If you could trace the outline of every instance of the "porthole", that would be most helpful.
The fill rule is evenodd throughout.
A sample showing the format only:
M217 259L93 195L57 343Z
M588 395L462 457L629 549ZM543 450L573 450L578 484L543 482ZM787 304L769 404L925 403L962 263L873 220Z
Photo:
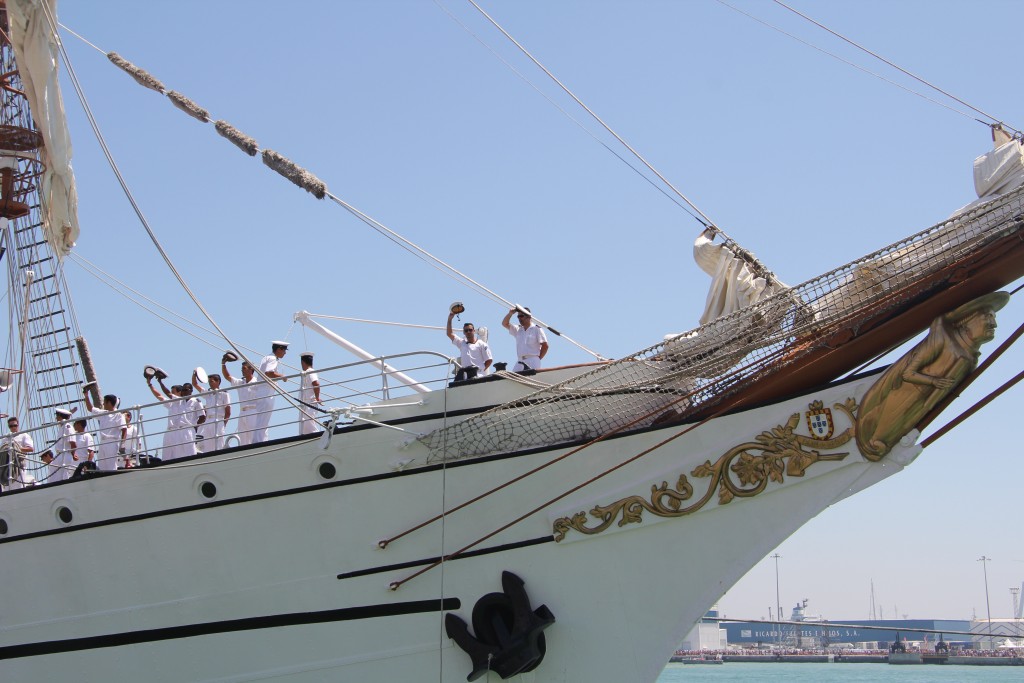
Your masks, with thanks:
M205 481L200 484L199 489L202 496L208 499L213 499L217 494L217 487L212 481Z
M67 506L62 506L57 509L57 516L59 520L65 524L70 524L73 520L74 516L72 512Z
M5 535L8 533L9 529L7 521L4 519L0 519L0 535Z
M325 480L331 480L335 478L337 474L337 470L334 464L330 462L322 462L317 469L320 477Z

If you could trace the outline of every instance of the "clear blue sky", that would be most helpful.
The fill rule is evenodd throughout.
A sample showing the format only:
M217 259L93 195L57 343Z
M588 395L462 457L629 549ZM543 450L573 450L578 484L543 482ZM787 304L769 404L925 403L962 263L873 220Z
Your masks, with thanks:
M621 356L696 324L708 285L689 255L699 225L564 116L431 1L151 2L61 0L61 20L105 50L118 52L252 136L318 174L333 192L605 356ZM802 281L938 221L973 198L971 162L991 146L987 128L816 52L712 0L613 2L609 1L485 1L488 10L710 217L790 283ZM350 360L339 351L291 326L295 310L443 326L448 303L461 298L468 319L497 331L504 310L417 262L334 206L311 198L132 80L90 47L65 34L79 77L127 180L179 268L221 324L241 343L261 350L281 336L317 352L320 367ZM833 619L867 617L871 579L886 616L965 618L986 612L980 555L986 555L993 616L1010 616L1010 588L1024 580L1018 509L1024 464L1014 429L1019 390L930 449L906 472L821 514L778 548L782 605L809 597L811 610ZM994 1L795 2L800 9L1010 124L1024 126L1019 70L1019 3ZM190 338L134 307L69 262L75 306L105 388L130 404L147 400L140 369L152 362L184 378L195 365L217 366L222 342ZM199 319L142 232L104 162L67 83L64 99L72 122L83 232L76 252L190 319ZM334 329L375 353L450 349L443 334L339 323ZM771 3L736 1L737 6L904 84L911 82ZM549 96L584 121L583 115L462 0L444 0L442 4ZM721 600L728 616L761 618L775 601L774 563L765 559ZM1017 351L957 404L958 409L1021 368ZM1024 308L1017 297L1001 314L1000 340L1022 321ZM550 355L554 364L587 360L578 349L556 340ZM512 355L510 337L492 336L498 360Z

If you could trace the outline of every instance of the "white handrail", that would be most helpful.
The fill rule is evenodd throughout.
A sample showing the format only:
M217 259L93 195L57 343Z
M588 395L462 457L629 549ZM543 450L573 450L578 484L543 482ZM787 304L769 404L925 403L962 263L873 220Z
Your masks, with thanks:
M370 362L389 376L393 377L410 388L420 393L429 393L430 389L407 375L397 370L370 353L310 319L308 311L302 310L295 314L294 321L298 322L312 331L316 332L362 359Z

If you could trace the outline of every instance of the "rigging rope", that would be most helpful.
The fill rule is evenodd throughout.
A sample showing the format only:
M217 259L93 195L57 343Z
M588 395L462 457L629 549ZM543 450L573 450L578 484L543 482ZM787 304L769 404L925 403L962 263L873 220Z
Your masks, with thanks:
M700 216L704 228L719 235L727 245L733 245L736 256L747 262L759 275L780 286L784 286L768 268L749 251L741 248L737 242L718 226L635 149L615 131L510 34L473 0L466 0L532 62L624 147L675 194Z
M651 418L662 414L679 404L689 401L707 388L699 388L681 395L671 401L601 434L594 438L569 450L565 453L524 473L502 483L448 510L444 514L450 515L570 457L592 446L600 443L620 433L626 432ZM396 535L378 542L380 548L385 549L387 545L440 519L440 515L426 520ZM725 407L721 407L711 415L692 425L688 425L683 434L725 413L741 398L735 398L726 402ZM596 480L641 456L636 456L625 461L566 493L562 497ZM720 378L719 383L725 383L731 376L741 374L746 370L745 366L736 369ZM448 435L446 429L442 436L447 443ZM775 355L782 355L783 351L779 350ZM446 457L443 462L448 462Z
M999 123L1013 131L1017 136L1021 136L1021 131L1006 124L999 119L929 82L876 53L819 22L814 19L779 0L771 0L776 4L797 15L843 41L877 59L915 80L979 114L988 118L994 123Z
M720 4L732 10L749 18L754 21L795 41L834 59L844 64L920 98L954 113L987 126L989 124L966 113L905 86L820 47L751 14L723 0L715 0Z
M547 68L473 0L466 0L536 66L542 71L560 88L647 168L653 173L694 211L700 216L700 221L704 227L720 232L712 220L684 195L643 157L564 84Z
M287 401L297 406L294 399L260 370L258 362L254 365L240 348L219 325L195 294L175 265L157 237L127 184L108 146L96 120L77 75L57 30L57 23L49 7L44 2L42 5L52 36L67 70L70 79L103 153L138 219L163 260L180 285L207 320L217 331L229 346L244 360L253 366L254 372Z
M706 226L704 220L697 215L685 204L681 202L663 187L655 182L604 141L599 138L580 121L531 81L518 69L501 55L463 22L438 0L434 0L435 5L439 7L445 14L475 40L485 48L519 78L580 129L655 189L701 224Z
M712 414L695 423L689 425L667 438L599 473L587 480L559 494L500 527L463 547L437 560L403 579L389 583L389 589L395 591L407 582L460 555L474 547L519 523L594 482L655 451L725 413L738 402L742 400L742 395L729 400Z
M126 285L73 251L70 255L73 260L79 261L79 266L87 273L138 307L148 312L163 322L204 344L217 349L220 345L210 341L176 323L115 286L105 278L112 280L129 291L150 302L154 305L165 310L172 315L197 328L208 335L217 336L216 332L203 327L198 323L179 314ZM255 355L257 351L248 347L243 347Z
M1024 323L1023 323L1005 340L977 367L951 392L940 401L917 423L916 427L922 431L957 398L1006 351L1024 334Z
M1024 371L1022 371L990 393L925 439L920 443L921 449L926 448L997 398L1024 379Z
M310 172L272 150L264 149L261 154L265 165L320 199L329 198L364 223L407 252L486 298L510 308L516 306L512 301L498 294L330 192L324 182ZM167 95L179 109L203 122L210 122L213 118L209 112L180 93L167 90L163 84L146 71L125 60L114 52L105 52L109 61L128 73L141 85ZM224 121L215 121L216 131L252 157L259 150L256 141ZM603 356L534 316L534 321L599 360L605 360ZM95 133L99 136L98 129L85 101L76 77L71 73L72 81L82 100ZM158 244L158 250L195 303L199 303L172 265L162 248ZM70 74L73 68L58 37L57 43ZM100 142L110 164L114 165L108 147ZM127 186L119 173L115 170L123 189L128 192ZM131 199L137 214L143 221L141 212ZM155 239L147 223L143 223L154 241ZM82 38L77 33L70 31L74 36ZM104 52L92 44L86 42L99 51Z
M337 316L322 314L306 313L309 318L316 318L365 323L372 324L419 329L436 330L445 330L446 327L429 325L384 321L341 316Z
M471 284L474 289L495 301L499 302L510 308L517 308L516 304L494 292L441 260L338 197L327 191L327 196L333 201L344 208L357 218L398 244L408 251L412 250L420 258L438 269L445 268L464 282ZM551 326L536 316L532 316L535 323L546 328L554 334L561 337L599 360L606 360L606 358Z

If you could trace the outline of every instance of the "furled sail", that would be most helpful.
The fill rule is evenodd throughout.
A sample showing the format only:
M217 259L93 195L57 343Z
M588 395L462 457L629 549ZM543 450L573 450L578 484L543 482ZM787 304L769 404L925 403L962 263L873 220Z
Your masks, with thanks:
M728 398L836 343L835 333L908 304L912 300L947 288L950 269L979 250L1022 230L1018 217L1024 212L1024 187L972 211L950 219L797 286L780 290L726 316L718 317L696 329L620 359L595 366L593 370L418 437L430 451L429 463L589 440L700 415L727 405Z
M1018 139L1010 139L989 152L977 158L974 163L974 179L976 191L980 200L1003 194L1024 184L1024 147Z
M704 311L700 318L700 324L704 325L720 317L729 315L779 291L782 284L773 279L770 283L767 278L755 272L749 261L741 258L725 244L715 244L708 232L704 232L695 241L693 251L696 264L712 278Z
M45 168L40 183L39 198L43 216L45 236L56 254L61 258L69 253L78 237L77 196L71 163L72 149L58 78L59 51L47 15L55 17L56 0L7 0L8 18L14 50L25 94L29 102L35 123L43 138L44 144L39 153Z
M956 211L955 216L1010 192L1024 184L1024 145L1020 139L1007 134L999 125L992 128L994 149L976 158L973 165L974 184L978 199Z

